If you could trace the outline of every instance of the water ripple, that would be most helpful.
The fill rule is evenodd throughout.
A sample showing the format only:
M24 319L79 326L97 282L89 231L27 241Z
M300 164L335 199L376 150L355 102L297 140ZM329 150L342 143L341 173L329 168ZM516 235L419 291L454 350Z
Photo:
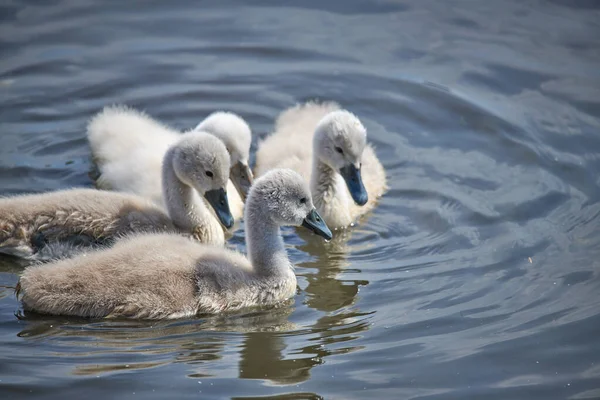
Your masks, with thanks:
M107 397L161 397L175 390L185 396L252 398L598 398L598 291L600 284L600 239L597 234L600 211L600 107L598 99L598 5L593 1L494 2L465 5L425 0L417 3L363 2L246 3L209 1L196 8L185 2L145 2L143 7L118 7L86 1L62 0L46 4L9 0L0 6L0 41L3 57L0 66L0 193L40 192L74 186L91 186L89 149L83 134L88 118L107 104L124 103L144 110L177 129L189 129L215 109L233 110L248 120L254 133L251 160L260 139L271 131L277 113L299 101L316 98L335 100L360 116L387 172L390 188L376 209L328 243L299 229L283 228L283 235L298 276L298 293L288 304L231 315L162 322L100 321L26 315L24 319L14 318L19 306L12 293L22 266L0 259L0 373L3 393L13 397L31 394L52 398L81 395L84 391ZM228 246L245 252L244 225L241 221Z

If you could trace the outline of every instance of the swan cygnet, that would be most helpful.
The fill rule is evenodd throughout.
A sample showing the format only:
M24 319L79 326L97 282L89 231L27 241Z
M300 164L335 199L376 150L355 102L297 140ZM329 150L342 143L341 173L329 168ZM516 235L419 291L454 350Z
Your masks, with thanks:
M229 172L229 157L223 143L209 133L197 132L183 137L166 151L163 166L163 187L168 213L148 199L132 194L81 188L38 194L0 198L0 253L27 259L37 260L45 254L61 254L60 247L65 252L80 246L109 244L120 236L133 232L178 232L189 235L201 242L218 245L224 245L224 233L221 224L227 228L233 226L233 218L229 210L225 188ZM37 254L44 247L45 253Z
M247 258L237 252L221 247L203 245L181 236L166 234L132 235L119 241L111 248L91 252L86 255L26 268L17 284L16 293L21 300L25 310L46 314L99 318L108 317L156 319L189 317L199 314L233 311L248 307L274 305L293 297L296 291L296 279L279 227L288 225L305 227L328 240L332 237L331 232L314 207L307 184L297 173L288 169L271 170L255 182L250 190L245 209Z
M122 105L106 107L91 119L87 127L87 136L99 174L96 183L99 188L136 194L148 198L165 207L161 186L161 166L164 155L169 147L181 138L182 134L152 118L144 113ZM215 136L224 143L230 156L230 180L227 187L230 209L235 219L240 219L243 215L244 200L254 177L249 166L249 156L251 141L251 130L247 123L239 116L230 112L217 111L211 114L192 130L183 133L183 135L196 131L205 131Z
M259 144L256 156L255 175L259 176L274 168L290 168L298 172L309 182L313 200L317 209L331 228L342 228L352 225L358 217L374 208L377 200L388 189L385 171L371 146L366 142L367 136L365 127L355 115L340 108L338 104L331 102L322 103L308 102L291 108L283 112L278 118L275 125L275 132ZM312 140L312 146L308 144Z

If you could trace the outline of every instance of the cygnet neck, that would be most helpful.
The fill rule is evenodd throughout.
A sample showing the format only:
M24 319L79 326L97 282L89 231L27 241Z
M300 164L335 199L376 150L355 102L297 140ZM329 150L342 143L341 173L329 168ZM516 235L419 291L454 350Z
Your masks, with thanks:
M175 226L181 230L190 233L203 232L208 230L207 226L213 217L203 201L195 201L195 189L194 189L180 180L174 170L173 166L174 148L170 148L166 153L163 160L162 175L163 195L168 213Z
M256 273L260 275L275 275L282 274L284 275L293 274L292 266L289 260L280 231L280 226L271 219L264 204L264 199L260 199L259 196L250 196L246 204L245 220L246 230L247 255Z
M315 150L313 160L311 177L310 182L310 188L314 202L318 210L321 203L328 203L336 196L337 190L337 178L338 172L325 163L320 160L316 148Z

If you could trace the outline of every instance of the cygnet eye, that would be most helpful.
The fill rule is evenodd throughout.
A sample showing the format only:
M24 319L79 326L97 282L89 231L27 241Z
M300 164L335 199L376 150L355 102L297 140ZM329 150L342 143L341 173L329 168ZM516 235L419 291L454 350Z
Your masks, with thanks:
M336 146L335 149L338 153L343 154L343 149L340 147Z
M213 172L209 171L205 171L206 176L210 177L211 179L213 176Z
M305 204L307 200L307 199L308 198L304 197L300 199L300 203L303 204Z

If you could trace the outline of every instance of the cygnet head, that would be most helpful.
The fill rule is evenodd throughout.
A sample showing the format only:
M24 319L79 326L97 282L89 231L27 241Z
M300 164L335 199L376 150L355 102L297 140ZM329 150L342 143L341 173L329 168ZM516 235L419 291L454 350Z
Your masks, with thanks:
M173 168L179 180L193 188L204 197L213 208L221 223L228 229L233 226L234 220L230 212L226 189L230 167L230 158L223 142L212 135L201 131L184 134L181 140L170 149L173 153L172 162Z
M230 172L230 177L241 196L244 200L253 181L253 174L249 166L249 155L251 143L251 130L247 123L240 117L234 113L219 111L211 114L195 128L196 131L200 130L208 132L212 134L223 141L230 156L231 169Z
M336 110L326 115L317 126L313 141L314 154L320 161L341 174L355 203L361 206L367 203L368 195L362 181L361 172L361 164L362 156L366 143L366 129L355 115L345 110Z
M256 213L255 217L270 219L275 224L279 226L302 226L330 241L333 234L314 207L309 188L301 176L291 169L272 169L256 180L250 190L248 198L248 205L245 209L246 219L250 219L249 213Z

